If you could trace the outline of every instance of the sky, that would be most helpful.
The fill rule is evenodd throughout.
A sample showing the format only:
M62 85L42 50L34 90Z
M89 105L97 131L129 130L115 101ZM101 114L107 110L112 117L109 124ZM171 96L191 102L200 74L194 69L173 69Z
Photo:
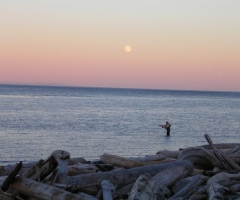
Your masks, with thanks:
M133 88L183 90L232 91L240 91L240 0L67 0L0 0L0 84L26 84L92 87ZM127 45L131 50L125 51Z

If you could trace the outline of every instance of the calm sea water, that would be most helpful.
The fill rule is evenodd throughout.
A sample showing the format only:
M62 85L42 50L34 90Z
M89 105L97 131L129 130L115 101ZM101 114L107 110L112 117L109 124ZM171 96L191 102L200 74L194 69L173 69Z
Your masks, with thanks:
M27 86L10 85L0 85L0 165L11 164L21 161L27 162L45 159L55 150L59 149L69 151L72 157L83 157L89 160L94 160L104 153L108 153L126 157L133 157L149 155L165 149L174 150L182 148L207 144L203 134L209 134L214 143L240 143L240 93L220 92L178 91L156 90L128 89L89 88L69 87ZM166 137L165 129L160 128L158 124L163 124L168 120L172 125L170 137Z

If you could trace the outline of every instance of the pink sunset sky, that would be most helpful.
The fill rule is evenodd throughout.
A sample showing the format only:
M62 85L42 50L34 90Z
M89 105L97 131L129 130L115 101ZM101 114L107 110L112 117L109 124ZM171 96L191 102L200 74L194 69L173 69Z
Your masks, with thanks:
M111 1L107 0L35 0L7 0L0 3L0 84L30 84L98 87L137 88L162 89L228 91L240 91L240 0L168 0L164 1L132 0ZM126 53L124 49L126 45L131 46L131 51Z

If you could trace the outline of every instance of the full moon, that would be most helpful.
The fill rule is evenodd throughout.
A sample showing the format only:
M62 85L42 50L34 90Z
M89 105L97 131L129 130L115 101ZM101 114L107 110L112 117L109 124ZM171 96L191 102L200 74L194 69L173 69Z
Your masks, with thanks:
M125 48L125 52L130 52L131 51L131 47L128 45L126 46L125 46L124 50Z

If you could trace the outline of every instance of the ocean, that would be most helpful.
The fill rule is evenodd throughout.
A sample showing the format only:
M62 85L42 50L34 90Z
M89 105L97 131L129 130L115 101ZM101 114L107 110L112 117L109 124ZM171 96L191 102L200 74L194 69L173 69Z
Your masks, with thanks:
M72 157L83 157L87 160L98 160L100 155L107 153L125 157L137 157L156 154L160 150L171 150L208 144L203 134L208 134L214 143L240 143L240 93L236 92L183 91L165 90L98 88L76 87L13 85L0 85L0 165L14 164L21 161L25 163L47 158L55 150L67 150ZM166 136L166 130L161 128L158 124L165 124L166 120L172 125L170 138Z

